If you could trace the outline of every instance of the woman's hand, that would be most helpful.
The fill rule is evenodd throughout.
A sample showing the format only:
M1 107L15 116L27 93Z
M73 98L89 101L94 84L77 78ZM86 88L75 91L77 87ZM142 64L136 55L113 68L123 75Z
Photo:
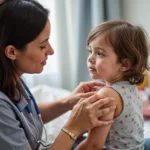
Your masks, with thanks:
M87 98L93 95L98 89L97 87L99 86L103 86L106 84L104 83L95 81L91 81L89 82L81 82L78 86L72 93L71 95L66 98L66 101L69 107L69 109L72 109L75 104L79 102L78 101L84 98Z
M101 87L106 85L104 84L106 83L94 81L90 81L88 82L81 82L77 87L72 93L73 94L81 93L85 93L93 91L97 91L99 89L96 87L101 86Z
M87 93L82 93L72 94L65 99L67 105L70 110L72 109L74 105L78 103L80 101L81 101L86 98L90 97L96 93L94 92L89 92Z
M73 133L77 136L78 136L83 133L93 128L94 127L98 126L102 126L110 124L113 122L112 120L108 121L102 121L97 118L104 116L111 111L115 110L116 106L114 105L113 98L108 97L108 98L101 99L99 95L95 94L94 95L81 101L75 105L73 109L70 117L68 121L64 127ZM112 103L112 105L107 108L101 109L104 105Z

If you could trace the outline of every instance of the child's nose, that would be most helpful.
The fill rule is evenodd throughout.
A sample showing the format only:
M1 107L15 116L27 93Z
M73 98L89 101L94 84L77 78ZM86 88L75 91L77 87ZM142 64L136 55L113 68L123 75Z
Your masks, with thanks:
M92 53L90 56L89 54L88 61L91 63L95 63L94 55Z

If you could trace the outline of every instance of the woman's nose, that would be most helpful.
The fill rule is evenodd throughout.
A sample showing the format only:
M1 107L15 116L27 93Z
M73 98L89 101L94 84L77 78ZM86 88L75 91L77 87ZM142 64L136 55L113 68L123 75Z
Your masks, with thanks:
M48 50L47 51L47 55L53 55L54 53L54 51L51 45L49 44Z

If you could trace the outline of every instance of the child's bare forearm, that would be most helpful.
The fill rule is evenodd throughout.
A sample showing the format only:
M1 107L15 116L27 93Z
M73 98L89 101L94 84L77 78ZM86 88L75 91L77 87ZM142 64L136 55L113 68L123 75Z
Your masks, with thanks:
M87 145L87 140L86 139L84 140L77 146L75 150L88 150Z

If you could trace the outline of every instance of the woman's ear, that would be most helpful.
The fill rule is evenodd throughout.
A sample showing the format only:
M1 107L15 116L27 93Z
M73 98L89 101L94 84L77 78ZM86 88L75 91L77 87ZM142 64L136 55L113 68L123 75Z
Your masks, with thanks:
M6 57L12 60L15 60L16 58L16 49L13 45L9 45L5 47L5 53Z
M131 61L127 58L125 58L122 62L122 64L120 68L120 71L128 71L131 67Z

